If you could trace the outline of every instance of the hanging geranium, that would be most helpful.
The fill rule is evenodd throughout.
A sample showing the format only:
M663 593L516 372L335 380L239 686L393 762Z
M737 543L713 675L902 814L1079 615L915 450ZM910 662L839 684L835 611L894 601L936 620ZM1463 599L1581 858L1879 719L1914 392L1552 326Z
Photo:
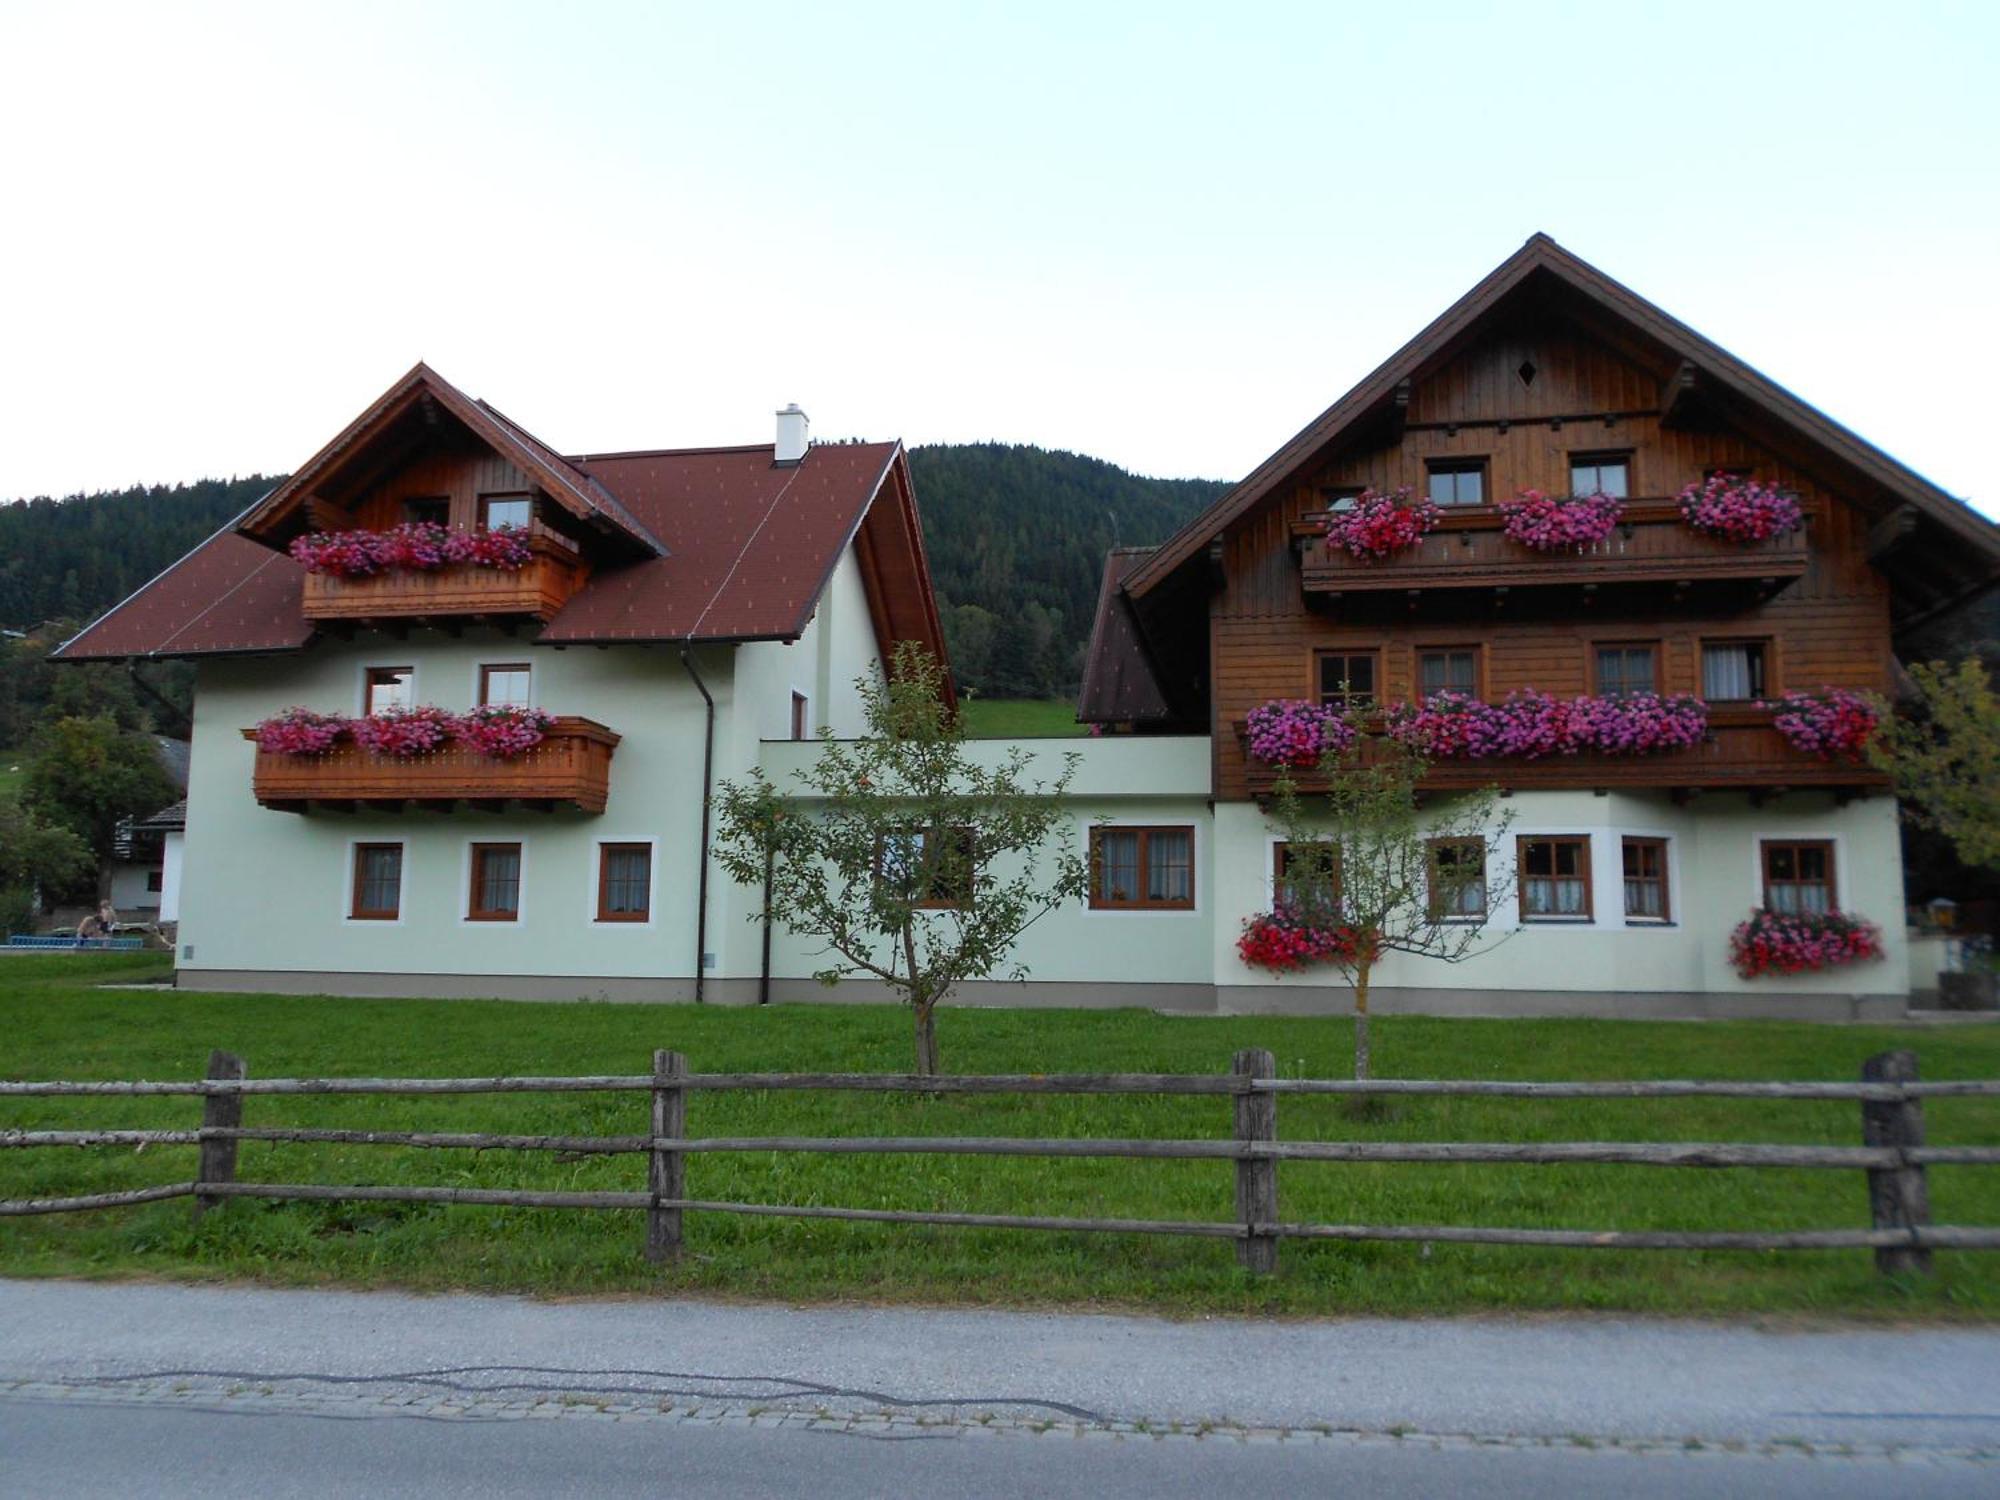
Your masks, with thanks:
M539 709L508 705L483 705L457 718L452 731L456 741L474 752L502 759L513 759L525 754L543 741L554 724L554 717Z
M1884 956L1880 928L1863 919L1835 911L1823 913L1777 913L1758 909L1733 931L1730 942L1731 962L1744 979L1773 973L1788 974L1825 969L1863 961L1878 960Z
M1434 528L1441 514L1439 507L1426 497L1415 497L1408 486L1386 494L1366 489L1349 509L1328 515L1325 525L1328 542L1363 560L1382 560L1411 547Z
M1301 767L1316 766L1326 753L1342 753L1350 747L1356 738L1356 728L1335 709L1301 700L1277 700L1260 705L1247 715L1248 750L1252 758L1266 765Z
M1707 734L1708 710L1706 702L1691 695L1664 695L1642 692L1624 695L1579 697L1570 701L1570 734L1578 748L1609 754L1648 754L1656 751L1686 749L1701 744Z
M1361 936L1352 926L1336 925L1280 904L1272 911L1246 918L1237 945L1240 959L1247 965L1277 973L1294 972L1314 965L1333 962L1356 956L1361 948Z
M257 724L255 732L257 747L266 753L296 755L318 755L327 753L351 731L350 721L340 715L319 713L302 707L294 707Z
M1586 546L1604 540L1615 528L1623 512L1623 501L1601 493L1571 498L1554 498L1532 489L1525 489L1498 507L1504 519L1503 532L1512 540L1535 551L1551 552Z
M1815 694L1791 693L1774 703L1773 725L1794 749L1817 755L1821 760L1858 757L1878 730L1881 716L1879 706L1869 695L1848 689L1824 688Z
M452 533L444 526L434 522L407 522L380 534L379 546L387 567L411 571L437 571L451 560L449 554Z
M288 552L310 572L344 578L361 578L392 570L431 572L453 563L516 572L530 561L533 554L527 528L507 526L476 532L452 531L434 522L408 522L385 531L357 529L309 534L293 540Z
M1436 693L1419 704L1399 704L1387 714L1386 733L1432 760L1497 758L1527 760L1586 752L1616 755L1638 755L1689 748L1702 742L1707 730L1707 705L1697 698L1646 693L1617 696L1584 695L1567 699L1524 688L1495 706L1457 692Z
M383 571L390 566L383 534L365 530L349 530L304 535L294 539L289 548L290 555L306 567L308 572L343 578L367 577Z
M1679 512L1687 525L1704 535L1741 543L1757 542L1792 531L1804 524L1804 513L1793 495L1739 476L1716 474L1701 482L1687 486L1678 497Z
M452 737L456 726L455 716L442 708L421 705L387 710L352 721L352 731L355 741L368 751L396 757L412 757L436 750Z
M526 565L533 556L527 529L516 526L501 526L488 531L452 533L449 545L449 560L504 571L517 571Z

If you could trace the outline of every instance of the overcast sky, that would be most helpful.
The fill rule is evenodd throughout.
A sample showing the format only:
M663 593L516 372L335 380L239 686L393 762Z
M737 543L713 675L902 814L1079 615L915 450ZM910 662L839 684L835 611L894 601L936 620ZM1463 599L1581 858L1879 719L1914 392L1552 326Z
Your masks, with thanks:
M769 441L773 407L799 400L820 436L1031 442L1095 454L1146 473L1234 478L1248 470L1539 228L1935 480L2000 514L1991 468L2000 230L2000 6L1929 4L1314 4L702 5L0 3L0 497L294 468L419 357L567 451Z

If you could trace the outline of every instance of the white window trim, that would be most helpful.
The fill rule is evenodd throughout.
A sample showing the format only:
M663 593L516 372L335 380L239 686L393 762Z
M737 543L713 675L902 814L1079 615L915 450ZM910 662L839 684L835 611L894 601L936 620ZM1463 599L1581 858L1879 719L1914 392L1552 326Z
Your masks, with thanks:
M369 710L369 676L373 671L399 668L407 669L409 673L409 702L414 706L422 701L419 690L421 678L419 664L412 655L371 661L365 660L359 664L355 699L358 715L367 717Z
M487 668L495 666L525 665L529 674L528 708L539 707L539 675L532 660L528 660L523 656L476 660L472 665L469 691L467 700L469 707L481 707L481 690L483 674Z
M364 929L383 929L404 926L409 909L410 883L410 848L407 838L391 837L374 837L357 835L346 839L343 869L344 879L340 894L341 925ZM358 846L365 845L396 844L402 852L397 915L392 918L358 918L353 915L353 902Z
M519 929L524 926L529 909L528 895L529 841L525 836L508 837L497 834L491 837L465 838L462 848L458 920L461 927L485 930L502 930ZM520 850L520 866L515 916L511 922L492 919L475 919L469 915L474 844L516 843Z
M1621 927L1635 931L1677 931L1685 926L1684 898L1685 889L1681 879L1680 854L1680 836L1668 830L1639 827L1620 827L1609 830L1610 837L1616 840L1619 856L1617 863L1616 909ZM1666 898L1669 914L1666 919L1634 918L1626 914L1624 903L1622 846L1626 838L1660 840L1666 845Z
M659 872L658 841L655 837L639 835L622 837L608 834L594 837L591 845L592 877L586 882L587 898L585 917L593 933L624 930L645 931L654 928L659 907ZM605 921L598 918L603 870L603 845L645 845L649 849L648 870L648 905L646 919L639 921Z
M1130 918L1153 919L1192 918L1204 915L1208 898L1203 863L1205 841L1202 826L1198 821L1167 815L1150 817L1133 816L1089 819L1084 824L1084 859L1087 876L1091 865L1091 834L1098 829L1136 828L1187 828L1191 837L1191 872L1195 898L1192 906L1168 908L1099 908L1093 903L1091 890L1087 888L1082 899L1083 914L1090 919L1117 919Z
M1836 831L1812 828L1799 830L1753 830L1751 836L1751 892L1749 904L1752 909L1762 909L1765 895L1763 846L1767 841L1788 842L1826 842L1833 848L1833 908L1843 913L1849 912L1848 896L1850 876L1846 836Z
M1511 827L1506 834L1511 843L1504 856L1510 862L1513 884L1504 915L1493 912L1490 882L1488 926L1515 930L1600 932L1623 924L1622 857L1617 869L1618 885L1606 891L1609 872L1603 852L1608 831L1600 827L1583 827L1567 824L1541 827ZM1544 838L1583 838L1589 847L1592 914L1587 917L1526 917L1522 909L1523 879L1519 863L1520 840ZM1607 922L1605 914L1614 910L1618 915L1618 923ZM1489 877L1492 839L1489 833Z

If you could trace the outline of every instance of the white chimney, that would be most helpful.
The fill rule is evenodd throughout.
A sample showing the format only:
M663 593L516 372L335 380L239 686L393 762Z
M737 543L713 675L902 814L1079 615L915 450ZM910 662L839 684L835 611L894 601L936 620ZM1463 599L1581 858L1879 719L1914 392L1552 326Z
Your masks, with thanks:
M809 419L796 403L791 403L776 413L776 437L774 463L788 465L800 463L806 455L808 447Z

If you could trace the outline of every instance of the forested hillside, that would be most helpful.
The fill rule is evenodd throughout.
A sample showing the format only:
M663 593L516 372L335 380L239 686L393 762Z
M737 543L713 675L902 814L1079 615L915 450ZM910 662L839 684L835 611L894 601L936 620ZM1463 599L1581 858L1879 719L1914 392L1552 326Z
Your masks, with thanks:
M135 488L56 500L45 497L0 506L0 627L23 630L55 618L88 619L122 599L267 491L276 480L263 475L244 478Z
M1158 542L1227 487L1217 481L1144 479L1098 459L1026 446L978 444L914 448L911 459L928 550L956 668L963 684L988 697L1062 697L1074 692L1094 607L1103 555L1109 546ZM55 621L83 623L122 599L276 484L277 476L255 476L0 505L0 627L25 631Z
M910 455L927 550L956 671L962 682L988 697L1066 697L1074 694L1093 615L1104 554L1111 546L1158 543L1229 487L1223 481L1150 479L1090 457L1031 446L989 444L917 446Z

